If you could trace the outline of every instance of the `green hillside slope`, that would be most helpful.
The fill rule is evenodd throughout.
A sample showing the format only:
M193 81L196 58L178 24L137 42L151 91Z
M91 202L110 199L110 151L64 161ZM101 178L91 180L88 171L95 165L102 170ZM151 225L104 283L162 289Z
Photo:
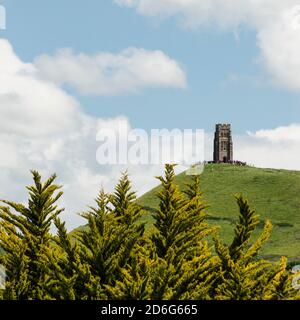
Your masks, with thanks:
M237 217L237 208L233 194L241 193L247 198L260 216L262 221L266 219L270 219L274 226L272 235L262 253L263 256L269 259L273 259L283 255L289 257L290 261L296 260L300 261L300 172L296 171L265 169L250 167L240 167L222 164L217 165L211 164L206 166L204 172L201 176L201 186L204 201L210 206L207 210L210 223L222 226L220 232L224 241L228 242L232 239L234 222ZM138 200L140 204L150 211L157 207L157 199L155 195L160 187L158 187L145 194ZM182 190L190 177L183 173L176 177L176 181ZM149 214L143 218L147 222L151 231L152 216Z

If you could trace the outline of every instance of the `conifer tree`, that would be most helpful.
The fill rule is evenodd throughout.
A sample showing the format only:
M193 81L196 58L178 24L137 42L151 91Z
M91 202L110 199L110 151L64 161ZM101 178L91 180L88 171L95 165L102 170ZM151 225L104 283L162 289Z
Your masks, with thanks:
M1 258L1 262L6 269L7 277L6 287L4 294L4 299L40 299L44 298L44 288L46 277L43 263L45 251L51 246L51 239L50 228L52 223L64 209L58 209L56 203L61 196L60 186L54 184L57 175L53 175L44 183L42 183L40 174L36 171L32 171L34 185L27 187L29 194L28 206L10 201L2 201L5 205L0 208L0 247L4 250L4 254Z
M221 243L219 239L215 236L215 248L220 260L219 266L217 272L218 276L215 282L216 290L214 294L215 299L229 300L271 299L276 296L275 291L280 287L284 288L281 292L288 295L289 290L287 289L291 284L288 279L286 268L285 259L277 266L267 261L258 258L258 253L271 234L272 229L272 225L268 219L265 223L264 228L261 234L254 243L250 244L251 237L255 229L259 223L259 219L254 210L251 209L247 201L241 196L236 197L239 210L239 220L236 225L235 230L235 235L232 243L228 246Z
M88 228L80 233L78 237L80 244L80 252L81 260L88 264L92 275L100 285L100 290L98 286L93 286L97 291L93 297L110 298L112 292L110 288L114 287L116 282L120 280L132 261L138 245L142 240L145 228L143 224L139 222L142 213L142 209L136 202L136 194L131 191L131 184L126 171L122 176L113 194L109 196L102 191L96 201L97 205L96 208L91 207L89 212L83 214L83 216L88 222Z
M61 222L59 218L56 218L55 223L57 230L57 235L54 239L55 244L46 253L45 267L49 280L44 288L51 299L64 300L85 300L91 297L98 290L91 289L91 283L95 283L96 281L91 274L89 266L85 261L81 259L79 247L76 241L72 240L72 236L68 235L65 225L65 223Z
M116 283L121 281L133 262L137 257L135 253L142 240L145 226L139 222L143 210L136 203L136 195L131 190L131 184L126 171L122 176L113 194L108 196L102 189L96 200L96 207L91 207L81 215L88 221L85 229L79 231L74 235L76 240L72 242L66 231L64 224L59 219L55 220L58 233L55 240L58 248L55 252L48 252L47 256L50 263L48 271L51 279L47 288L51 296L57 299L107 299L125 294L117 291Z
M162 184L162 188L158 195L159 201L159 208L154 215L156 231L152 236L153 248L154 254L157 258L157 264L153 278L153 299L198 299L207 297L209 285L211 279L209 275L212 268L213 263L208 245L204 238L215 231L204 222L205 215L203 211L205 207L201 201L201 194L199 190L199 178L194 178L193 183L189 185L185 196L174 182L175 173L174 170L174 165L166 165L165 170L165 177L158 177Z

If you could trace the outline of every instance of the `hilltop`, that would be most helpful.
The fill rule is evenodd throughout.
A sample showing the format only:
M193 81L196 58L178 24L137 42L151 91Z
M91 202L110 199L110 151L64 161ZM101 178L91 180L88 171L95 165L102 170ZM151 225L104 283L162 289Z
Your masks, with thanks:
M233 195L241 193L248 199L251 205L258 213L262 221L258 229L259 232L263 226L263 221L268 218L272 221L274 228L271 237L262 252L262 256L272 260L284 255L292 261L300 260L300 171L294 171L256 168L248 166L244 167L234 166L226 164L207 164L201 178L201 188L203 192L203 201L209 206L206 210L210 224L221 225L220 233L225 242L229 242L232 238L233 234L234 223L238 215L237 206ZM138 199L138 202L150 212L157 207L158 203L155 195L159 189L159 186L148 192ZM183 191L190 178L184 172L176 176L176 182ZM146 214L144 218L151 231L152 219L150 214Z

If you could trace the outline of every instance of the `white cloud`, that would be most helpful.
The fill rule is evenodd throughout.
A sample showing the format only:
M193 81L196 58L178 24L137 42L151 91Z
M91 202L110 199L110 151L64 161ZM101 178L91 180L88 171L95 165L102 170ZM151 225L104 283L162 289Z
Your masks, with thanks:
M92 56L84 54L74 54L70 49L64 49L57 52L54 56L46 55L39 56L35 59L34 64L38 71L38 76L42 79L49 80L59 85L66 84L73 86L82 94L107 95L113 95L127 93L135 93L145 88L164 87L186 88L186 75L180 64L161 51L148 51L144 49L132 48L128 48L116 54L102 52Z
M21 134L24 136L49 134L55 132L62 132L66 129L77 126L79 120L79 105L73 98L67 95L57 87L50 83L37 80L33 76L35 69L31 64L22 63L13 52L11 45L6 40L0 40L0 61L1 65L0 80L0 96L1 116L0 120L1 126L1 132L7 132L17 134Z
M300 124L292 124L288 126L283 126L276 128L272 130L260 130L254 133L249 132L249 136L254 138L265 139L272 143L283 143L281 142L288 143L288 142L295 143L293 142L299 143L300 141Z
M150 16L156 16L163 18L174 16L178 16L181 23L184 27L191 28L196 28L209 27L236 32L237 29L246 24L257 31L257 42L261 52L260 60L265 68L272 76L275 82L286 87L286 88L300 90L300 0L200 0L138 0L134 1L126 0L116 0L121 6L135 7L139 14Z
M258 31L258 44L262 51L262 55L261 59L266 68L273 76L275 81L280 85L295 90L300 90L300 4L284 11L282 13L278 19Z
M242 136L236 137L235 150L235 154L236 158L242 161L246 161L247 163L252 164L258 167L269 168L285 169L294 170L300 170L299 160L300 156L300 140L294 140L290 137L287 138L287 140L282 139L281 141L270 141L270 139L255 137L257 136ZM273 133L276 137L276 128ZM299 136L299 130L295 133Z
M288 0L284 1L276 0L216 0L140 0L133 1L123 0L116 0L115 2L122 6L135 7L140 14L151 16L160 16L165 17L177 15L181 17L185 26L194 27L200 27L209 24L224 28L229 28L236 27L243 23L249 23L254 26L265 24L266 21L271 21L283 10L293 5L298 4L297 0Z

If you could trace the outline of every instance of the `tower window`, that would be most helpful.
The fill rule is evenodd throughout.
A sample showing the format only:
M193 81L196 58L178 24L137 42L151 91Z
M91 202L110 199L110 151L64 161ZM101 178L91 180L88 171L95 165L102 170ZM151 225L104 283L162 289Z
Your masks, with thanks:
M221 149L224 151L228 150L227 149L226 143L227 142L223 141L221 143Z

